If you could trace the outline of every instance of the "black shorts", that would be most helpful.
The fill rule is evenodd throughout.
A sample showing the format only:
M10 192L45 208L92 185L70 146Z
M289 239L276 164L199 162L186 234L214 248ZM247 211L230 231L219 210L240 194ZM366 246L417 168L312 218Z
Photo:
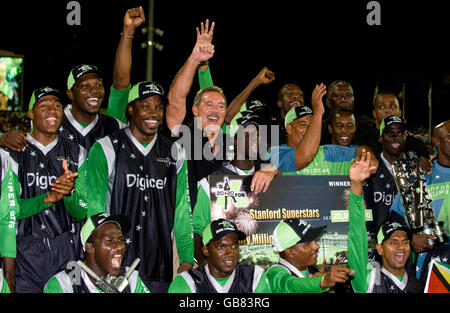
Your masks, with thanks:
M76 261L79 255L76 251L74 243L75 236L68 231L52 239L42 238L44 237L17 236L16 276L16 284L15 293L42 293L46 283L55 274L64 269L69 261Z

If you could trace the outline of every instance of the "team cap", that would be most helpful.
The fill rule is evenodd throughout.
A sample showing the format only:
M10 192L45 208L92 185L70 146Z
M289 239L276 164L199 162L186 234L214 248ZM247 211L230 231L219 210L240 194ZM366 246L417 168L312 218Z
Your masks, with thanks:
M33 91L29 104L29 110L31 110L38 101L44 97L49 95L53 95L57 97L61 102L62 96L62 95L59 90L49 87L42 87Z
M78 65L72 69L68 77L67 82L67 88L70 89L76 84L81 77L89 73L95 73L99 75L100 77L104 75L103 74L102 71L95 66L94 65L80 64L82 65Z
M203 245L206 246L209 242L218 240L228 234L233 232L239 235L238 236L239 240L243 240L246 238L246 234L238 229L236 225L232 222L223 218L213 221L207 226L203 232Z
M302 219L288 219L280 222L276 227L273 233L272 242L276 251L281 252L288 248L293 246L298 243L310 242L314 240L321 235L323 231L326 226L312 227L312 225Z
M291 108L288 112L285 117L285 126L296 120L308 115L313 115L313 111L308 107L304 105L303 106L299 106Z

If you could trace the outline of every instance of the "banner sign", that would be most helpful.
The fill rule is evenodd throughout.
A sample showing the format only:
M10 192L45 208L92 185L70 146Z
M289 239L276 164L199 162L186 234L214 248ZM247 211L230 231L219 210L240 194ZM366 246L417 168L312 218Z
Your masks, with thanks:
M347 264L348 226L348 200L350 189L350 182L348 176L277 176L271 183L266 193L254 194L250 191L252 176L224 175L210 175L211 219L225 218L232 220L240 230L247 234L246 240L240 242L240 262L244 264L257 264L264 268L267 268L278 261L278 254L273 250L272 241L273 231L280 220L292 218L304 219L314 227L326 225L325 233L316 241L320 246L318 258L318 265L322 264L324 258L328 259L326 264L332 264L339 255L342 259L341 263ZM366 210L366 220L372 220L371 210Z

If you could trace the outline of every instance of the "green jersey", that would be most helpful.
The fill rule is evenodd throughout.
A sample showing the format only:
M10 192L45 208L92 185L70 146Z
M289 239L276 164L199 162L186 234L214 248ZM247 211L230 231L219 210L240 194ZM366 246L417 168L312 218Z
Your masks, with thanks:
M104 291L95 285L89 278L87 273L82 269L80 269L80 280L78 286L74 287L73 282L69 276L66 271L62 271L53 276L47 283L44 289L44 293L104 293ZM128 279L131 293L151 293L148 289L144 284L139 276L137 271L134 271Z

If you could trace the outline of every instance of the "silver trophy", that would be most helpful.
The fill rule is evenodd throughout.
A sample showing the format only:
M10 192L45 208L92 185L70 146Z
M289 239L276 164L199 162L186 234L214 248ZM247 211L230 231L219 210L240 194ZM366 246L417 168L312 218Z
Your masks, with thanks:
M412 232L416 234L426 234L433 235L437 238L436 240L428 239L427 242L430 245L438 245L447 241L447 237L442 228L443 223L437 221L431 204L432 202L426 189L426 181L419 165L419 159L412 153L407 153L404 158L396 161L392 164L393 174L394 180L398 190L399 195L405 211L407 221Z
M137 266L141 259L137 258L132 264L124 276L116 276L109 274L105 277L98 277L86 264L81 261L78 261L77 264L88 274L95 279L96 285L106 293L122 293L129 284L128 278L132 273Z

